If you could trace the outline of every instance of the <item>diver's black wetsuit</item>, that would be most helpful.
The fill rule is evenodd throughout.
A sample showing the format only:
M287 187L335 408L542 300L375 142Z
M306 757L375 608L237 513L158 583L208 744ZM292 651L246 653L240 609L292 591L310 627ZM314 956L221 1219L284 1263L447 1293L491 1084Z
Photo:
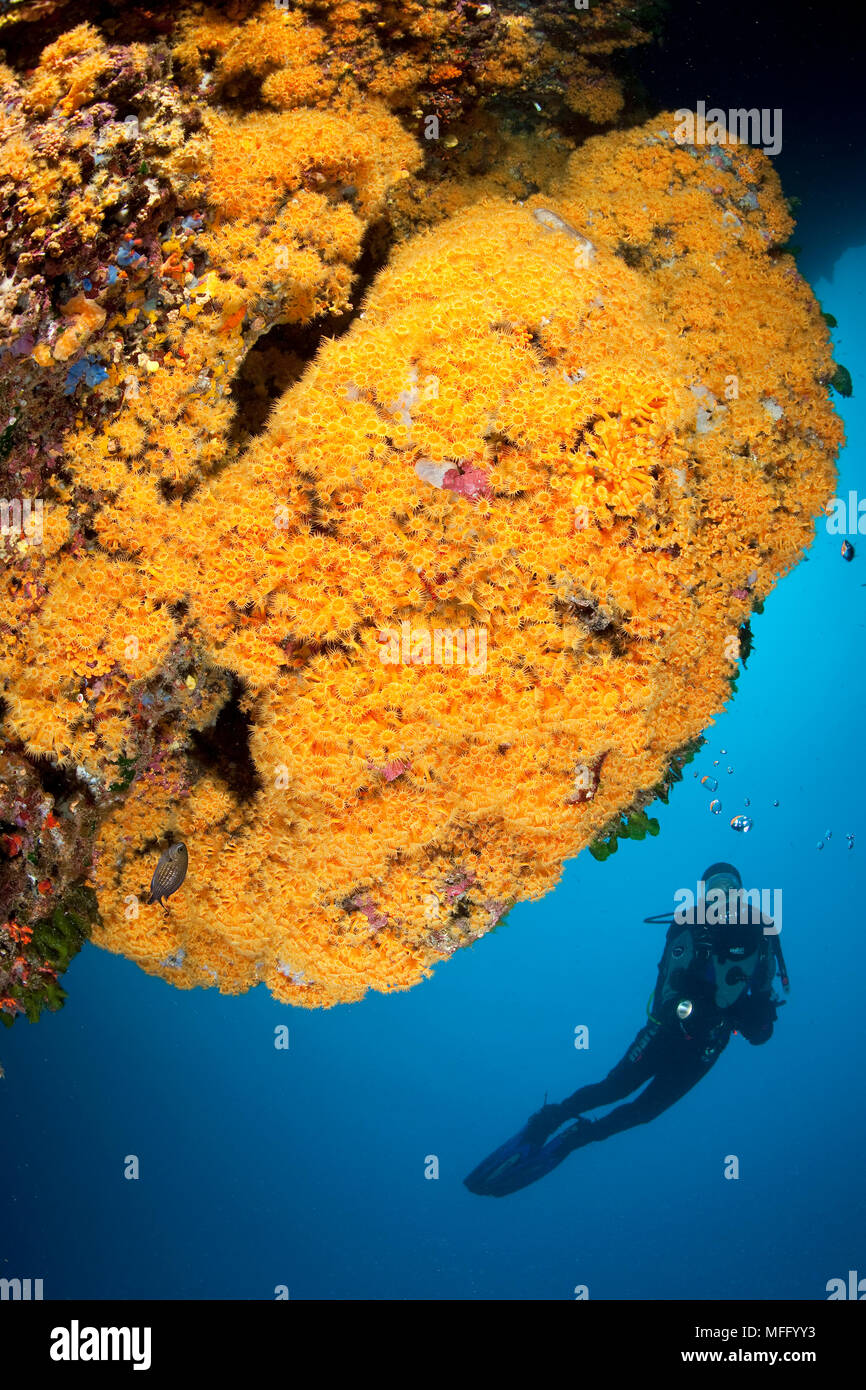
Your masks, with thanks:
M775 966L771 944L759 926L740 933L735 955L714 947L722 962L720 975L715 973L708 941L706 951L691 953L695 929L672 924L667 935L649 1021L639 1032L624 1057L602 1081L583 1086L559 1105L546 1106L530 1122L540 1140L568 1118L581 1120L570 1137L569 1147L577 1148L651 1120L678 1101L706 1075L720 1057L735 1030L756 1046L769 1040L777 1014L771 987ZM749 964L750 974L745 990L725 1008L718 1005L721 990L742 988L744 973L737 956ZM584 1112L623 1099L648 1082L645 1089L634 1099L593 1121ZM677 1014L677 1003L685 997L691 1001L692 1013L683 1020ZM676 965L678 955L687 963L683 967ZM691 943L688 955L683 942Z
M646 1087L636 1099L618 1107L599 1119L590 1121L584 1116L587 1130L579 1136L581 1143L597 1141L628 1128L650 1121L685 1095L713 1066L728 1043L732 1029L728 1023L720 1020L712 1038L705 1043L684 1037L678 1030L651 1020L640 1031L625 1056L602 1081L584 1086L562 1103L563 1118L583 1116L583 1112L621 1100L649 1081Z
M522 1129L486 1157L463 1181L471 1193L498 1198L518 1192L553 1171L572 1150L649 1121L684 1097L713 1067L736 1030L752 1044L764 1044L772 1035L778 1002L772 991L777 965L784 990L788 989L787 971L772 919L753 913L751 894L744 891L738 869L720 861L704 871L696 908L645 920L654 924L665 920L668 930L648 1018L621 1061L601 1081L585 1085L561 1103L546 1104L527 1120ZM615 1104L607 1114L593 1121L584 1112ZM615 1105L637 1091L636 1099Z

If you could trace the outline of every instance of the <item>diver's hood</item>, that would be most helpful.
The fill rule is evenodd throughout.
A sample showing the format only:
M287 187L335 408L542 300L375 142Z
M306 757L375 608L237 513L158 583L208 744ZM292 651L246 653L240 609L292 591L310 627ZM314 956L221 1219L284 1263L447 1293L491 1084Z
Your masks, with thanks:
M712 864L706 869L701 877L705 885L705 895L715 890L721 890L726 895L733 891L739 891L742 887L742 880L738 870L732 865L723 861Z

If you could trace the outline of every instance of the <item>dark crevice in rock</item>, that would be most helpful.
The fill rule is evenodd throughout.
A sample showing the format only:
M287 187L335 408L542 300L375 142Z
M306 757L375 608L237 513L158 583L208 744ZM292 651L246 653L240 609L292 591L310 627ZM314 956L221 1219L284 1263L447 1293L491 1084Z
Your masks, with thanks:
M244 685L237 677L231 676L231 695L221 710L213 726L205 730L192 732L191 741L195 758L204 769L213 773L223 780L236 800L241 803L249 801L261 788L262 783L250 750L250 717L241 710L240 703L245 693Z
M172 34L176 26L175 6L166 0L155 0L147 7L124 7L120 14L112 0L72 0L68 3L46 5L37 19L32 12L32 6L18 18L8 13L8 5L4 4L1 11L9 20L2 34L2 45L6 62L21 73L37 67L42 50L77 25L86 22L96 26L107 43L115 45L127 45L134 42L155 43ZM111 100L114 93L109 91L107 99Z
M36 770L42 789L53 797L56 804L66 801L83 792L82 784L72 767L57 763L48 757L33 756L25 754L25 760Z
M363 299L376 276L386 263L395 238L389 221L379 220L367 228L357 266L352 308L339 315L323 315L304 324L290 323L277 324L259 338L246 355L232 383L232 396L236 403L236 411L228 434L229 456L263 432L273 405L301 376L315 356L323 340L343 336L361 312Z

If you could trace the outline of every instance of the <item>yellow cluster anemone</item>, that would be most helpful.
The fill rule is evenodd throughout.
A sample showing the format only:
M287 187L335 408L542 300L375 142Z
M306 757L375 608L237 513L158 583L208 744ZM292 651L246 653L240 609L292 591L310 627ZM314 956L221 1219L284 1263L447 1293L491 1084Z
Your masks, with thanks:
M169 43L114 45L87 23L52 42L24 74L0 65L0 194L19 209L5 235L18 264L0 289L2 391L12 364L31 412L32 447L9 466L28 488L46 478L45 512L2 530L0 673L4 729L19 751L61 764L86 785L100 816L90 875L100 911L93 939L179 986L241 991L262 982L281 1000L319 1007L413 985L457 948L486 934L516 902L538 898L618 814L642 804L728 699L742 622L802 554L831 492L842 429L827 400L833 365L825 320L784 246L792 223L770 162L749 147L678 145L672 115L576 142L620 114L621 92L606 63L614 49L645 40L624 0L573 13L554 3L454 6L447 0L298 0L287 6L241 0L230 11L185 7ZM179 839L189 848L188 876L165 912L145 902L160 849ZM520 123L532 108L540 118L534 137Z
M657 122L575 153L558 188L524 203L484 200L402 246L376 281L347 334L326 343L241 456L179 503L154 497L127 566L139 577L144 662L156 662L171 634L158 619L176 605L211 667L234 681L248 736L251 780L242 792L225 766L198 773L188 741L165 754L173 779L140 776L100 831L93 877L102 920L94 939L183 987L212 984L233 992L263 981L278 999L321 1006L413 984L459 945L483 935L513 903L547 893L570 858L663 779L673 755L703 730L725 702L736 663L730 646L751 607L801 555L832 486L841 431L826 394L831 349L809 289L775 247L788 228L774 174L750 152L731 150L731 197L748 174L758 194L733 235L699 154L680 150ZM142 894L160 845L178 837L189 845L190 871L166 918ZM636 191L617 219L597 199L629 172ZM597 769L592 796L574 797L576 773ZM68 586L75 566L58 560L57 581ZM111 512L137 504L119 491Z
M460 115L468 98L528 95L559 103L597 125L614 120L623 107L621 84L609 68L610 55L649 41L651 35L637 23L629 0L602 0L581 12L563 7L557 0L537 0L532 16L518 3L453 5L452 0L303 0L291 4L266 3L235 8L229 16L212 7L183 10L173 54L184 73L224 104L250 99L278 109L350 103L358 93L383 99L394 110L408 111L419 106L446 119Z

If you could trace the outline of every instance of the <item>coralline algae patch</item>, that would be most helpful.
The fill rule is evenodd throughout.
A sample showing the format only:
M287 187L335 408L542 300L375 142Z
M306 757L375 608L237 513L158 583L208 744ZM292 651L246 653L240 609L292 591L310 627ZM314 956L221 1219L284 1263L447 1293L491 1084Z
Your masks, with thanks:
M638 130L599 138L575 155L559 188L522 206L495 199L473 206L397 250L345 337L326 343L244 454L181 504L162 503L134 533L135 557L111 563L136 575L160 613L182 601L184 623L213 667L241 679L257 787L242 799L218 775L202 777L185 745L167 751L164 780L142 775L100 832L93 880L102 918L93 938L181 986L212 984L236 992L263 980L278 999L320 1006L414 984L439 960L488 931L514 902L540 897L558 881L563 861L594 841L619 813L649 803L678 753L708 725L729 696L741 623L803 551L832 486L841 432L825 387L833 370L825 325L791 258L777 253L791 226L769 163L751 150L730 149L718 170L714 151L677 148L660 120ZM164 926L137 904L164 836L189 844L190 872ZM484 634L484 661L435 661L435 633Z

